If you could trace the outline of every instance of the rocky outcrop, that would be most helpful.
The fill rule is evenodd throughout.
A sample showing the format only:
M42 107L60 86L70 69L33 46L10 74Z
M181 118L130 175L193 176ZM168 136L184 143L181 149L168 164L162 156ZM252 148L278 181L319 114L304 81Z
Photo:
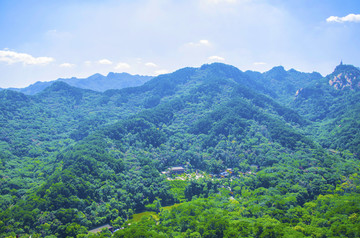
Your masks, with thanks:
M332 74L328 76L329 78L329 85L339 90L343 90L347 88L351 89L352 90L359 90L360 88L360 70L357 68L351 65L347 65L339 64L341 65L337 66Z

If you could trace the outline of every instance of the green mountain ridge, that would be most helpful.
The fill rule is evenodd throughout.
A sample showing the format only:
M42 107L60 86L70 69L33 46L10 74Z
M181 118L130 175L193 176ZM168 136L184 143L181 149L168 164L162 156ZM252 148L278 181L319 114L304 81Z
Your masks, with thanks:
M315 122L314 127L310 129L319 140L321 144L328 148L335 148L351 149L352 152L359 154L360 152L358 145L360 140L359 127L359 118L358 114L360 105L358 100L359 98L359 87L358 82L360 75L359 69L351 65L341 65L335 68L334 72L321 80L315 84L303 88L299 90L295 99L291 107L296 109L301 115L310 120Z
M359 161L358 154L358 108L358 90L339 90L328 84L329 76L322 78L316 73L308 74L276 67L267 73L243 72L232 66L216 63L196 68L187 68L153 78L142 86L98 92L77 88L62 82L56 82L38 94L28 95L8 90L0 91L0 172L0 237L20 236L95 237L102 235L86 235L88 229L109 223L116 228L122 228L135 212L150 210L159 212L160 221L145 219L113 234L116 237L232 237L236 234L247 237L290 237L353 235L360 234L357 228L358 200L354 199L359 191ZM169 177L159 173L172 166L183 166L187 174L203 170L204 174L193 179ZM234 171L231 178L210 178L209 174L219 174L228 168ZM315 216L325 201L327 210L337 219L328 220L330 215ZM342 212L333 209L350 197L353 202ZM160 206L168 206L178 202L185 203L169 211L160 212ZM330 206L326 199L332 195L334 205ZM295 98L296 88L301 85L303 89Z
M106 76L99 74L95 74L86 78L78 78L74 77L70 78L60 78L54 81L42 82L39 81L24 88L9 88L9 90L21 92L27 95L34 95L40 92L56 82L64 82L72 86L80 88L103 92L110 89L120 89L122 88L139 86L153 78L152 76L133 75L126 73L117 73L111 72Z
M248 71L244 72L251 76L255 77L259 84L263 84L271 92L270 96L277 100L286 105L290 103L293 99L298 89L305 87L323 78L322 75L316 72L310 73L305 73L301 72L291 69L287 71L281 66L277 66L268 71L261 74L256 72Z

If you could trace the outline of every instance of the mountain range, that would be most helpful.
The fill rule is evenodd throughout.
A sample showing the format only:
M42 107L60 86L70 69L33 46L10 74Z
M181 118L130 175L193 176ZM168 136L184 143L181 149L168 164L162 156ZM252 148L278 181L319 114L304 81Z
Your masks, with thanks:
M265 73L242 71L231 65L214 63L195 68L189 67L152 78L142 77L144 81L141 86L95 90L90 82L111 81L112 76L96 75L82 81L82 88L69 85L60 79L43 89L34 87L26 94L12 90L0 90L0 237L14 236L71 237L237 237L317 237L360 236L359 223L360 145L360 71L356 66L339 64L331 74L324 77L318 73L304 73L278 66ZM108 224L119 230L113 233L107 230L100 234L87 233L89 229ZM184 168L185 175L170 175L165 171L174 166Z
M134 87L139 86L143 84L154 77L151 76L133 75L126 73L117 73L111 72L106 76L99 74L95 74L87 78L78 78L74 77L70 78L60 78L54 81L41 82L37 82L24 88L7 88L10 90L21 92L27 95L33 95L40 92L54 83L54 82L59 81L64 82L72 86L80 88L103 92L110 89L119 89L129 87Z

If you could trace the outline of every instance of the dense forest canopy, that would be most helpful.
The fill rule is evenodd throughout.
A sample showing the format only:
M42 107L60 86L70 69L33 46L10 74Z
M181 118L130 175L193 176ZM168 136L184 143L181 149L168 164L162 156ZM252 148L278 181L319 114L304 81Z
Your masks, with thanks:
M359 175L360 135L360 69L350 65L339 65L332 74L324 77L317 73L303 73L292 69L287 71L280 66L264 73L248 71L244 72L230 65L216 63L196 68L187 68L153 78L140 86L98 92L71 86L58 80L34 96L10 90L0 90L0 237L172 237L360 237L360 179ZM100 234L88 231L107 224L113 229L104 228Z

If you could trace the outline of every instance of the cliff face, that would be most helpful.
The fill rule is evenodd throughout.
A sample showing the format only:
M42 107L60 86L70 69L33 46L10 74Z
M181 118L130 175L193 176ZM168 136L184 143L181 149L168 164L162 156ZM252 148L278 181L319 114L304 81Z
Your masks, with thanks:
M347 65L339 64L341 65L337 66L332 74L328 76L329 78L329 85L335 88L335 89L342 90L348 88L352 90L359 90L360 88L360 70L357 68L351 65Z

